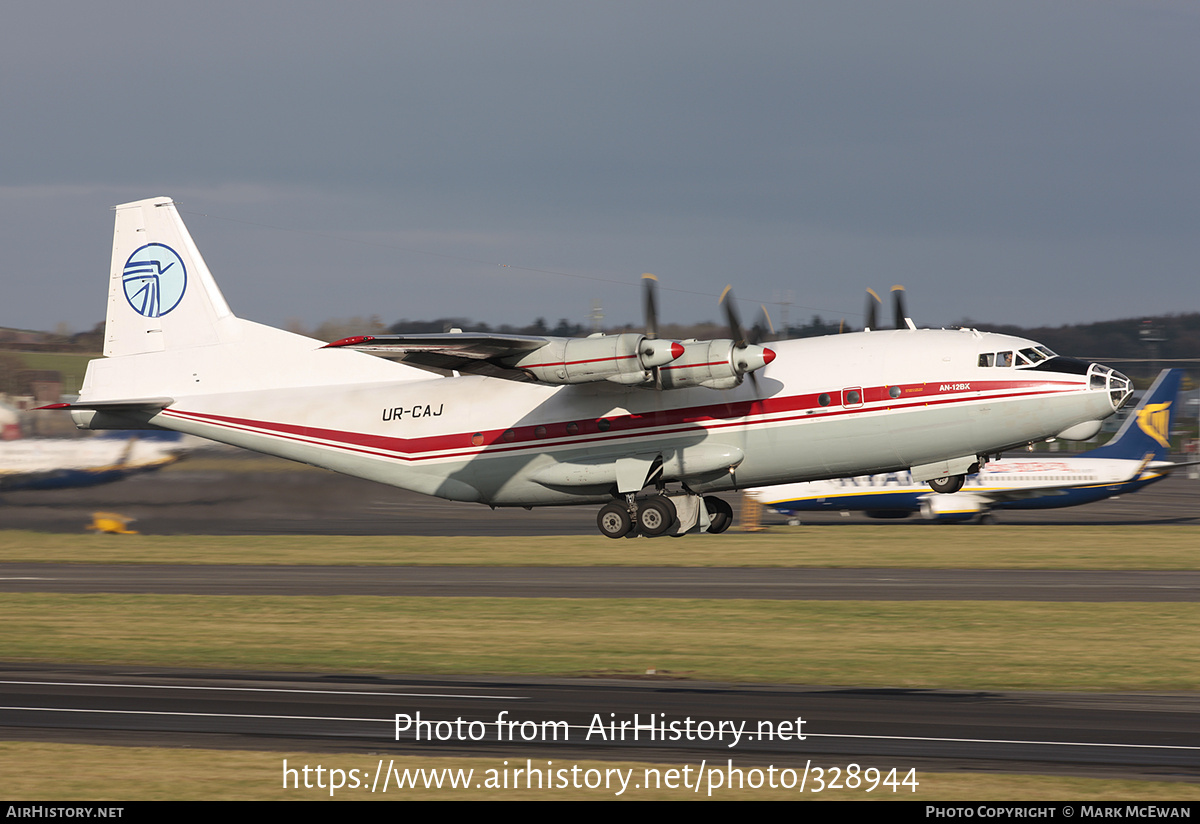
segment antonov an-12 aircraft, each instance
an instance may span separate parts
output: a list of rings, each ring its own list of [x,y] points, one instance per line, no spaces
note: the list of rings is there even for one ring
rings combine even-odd
[[[1167,462],[1170,429],[1182,375],[1180,370],[1164,370],[1111,440],[1104,446],[1072,456],[1043,455],[994,459],[968,478],[961,492],[936,496],[926,485],[915,482],[902,472],[809,482],[746,490],[771,511],[793,516],[807,512],[860,511],[873,518],[904,518],[919,511],[926,520],[949,522],[972,520],[991,521],[991,510],[1063,508],[1133,493],[1168,476],[1173,470],[1193,464]]]
[[[1090,438],[1131,393],[1130,381],[1109,368],[1058,356],[1030,340],[969,330],[919,330],[906,318],[901,328],[774,343],[770,349],[746,342],[730,297],[724,301],[733,336],[719,341],[657,340],[652,281],[647,280],[647,332],[566,339],[450,332],[444,335],[356,337],[329,344],[241,319],[233,315],[170,199],[156,198],[117,206],[103,359],[91,361],[79,401],[68,406],[78,426],[95,429],[149,426],[173,429],[451,500],[520,507],[598,503],[598,529],[611,538],[724,531],[732,519],[728,505],[711,493],[772,484],[902,470],[942,491],[955,491],[988,455],[1048,438]]]

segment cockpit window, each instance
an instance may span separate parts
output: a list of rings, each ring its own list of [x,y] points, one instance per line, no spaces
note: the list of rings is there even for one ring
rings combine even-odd
[[[1024,356],[1030,363],[1035,364],[1049,357],[1043,353],[1037,348],[1032,347],[1030,348],[1020,350],[1020,355]]]
[[[1049,358],[1057,357],[1056,353],[1055,353],[1047,347],[1039,345],[1035,348]]]
[[[996,354],[996,365],[999,367],[1011,367],[1013,364],[1013,353],[1009,351],[1001,352]]]

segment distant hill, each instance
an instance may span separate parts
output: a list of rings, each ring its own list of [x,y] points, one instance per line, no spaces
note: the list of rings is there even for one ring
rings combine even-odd
[[[1149,318],[1106,321],[1088,324],[1028,329],[1010,325],[974,324],[968,321],[962,325],[973,325],[981,330],[1012,334],[1034,339],[1060,353],[1091,360],[1124,359],[1192,359],[1200,366],[1200,312]]]
[[[1075,325],[1030,328],[963,319],[961,326],[1031,338],[1064,355],[1097,361],[1161,361],[1187,359],[1200,366],[1200,312],[1144,318],[1134,318]],[[589,330],[562,318],[554,327],[541,318],[524,327],[505,325],[496,327],[462,318],[444,318],[432,320],[401,320],[386,326],[377,318],[328,321],[311,333],[297,326],[294,331],[329,340],[354,334],[389,332],[393,334],[442,332],[454,327],[470,331],[544,335],[578,336],[587,334]],[[0,351],[50,353],[97,354],[102,348],[104,324],[99,324],[88,332],[65,334],[0,328]],[[660,336],[681,339],[692,337],[703,339],[725,336],[725,326],[704,322],[691,325],[675,324],[661,326]],[[807,337],[838,333],[842,325],[814,316],[808,324],[791,325],[784,337]],[[639,331],[631,326],[604,330],[610,332]],[[845,326],[843,331],[856,331],[853,327]]]

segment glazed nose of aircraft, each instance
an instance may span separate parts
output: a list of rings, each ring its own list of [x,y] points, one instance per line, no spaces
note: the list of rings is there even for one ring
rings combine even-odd
[[[1107,391],[1114,411],[1119,409],[1133,396],[1133,385],[1129,378],[1118,372],[1100,364],[1092,363],[1089,367],[1089,387],[1094,390],[1100,390]]]

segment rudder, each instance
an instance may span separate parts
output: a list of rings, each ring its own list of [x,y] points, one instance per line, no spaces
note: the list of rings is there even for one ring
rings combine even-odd
[[[114,237],[106,318],[104,355],[114,357],[217,344],[234,338],[235,319],[170,198],[158,197],[115,206]]]
[[[1163,370],[1137,406],[1128,416],[1115,436],[1106,445],[1082,454],[1090,457],[1140,459],[1151,453],[1154,460],[1165,460],[1170,452],[1169,436],[1183,371],[1176,369]]]

